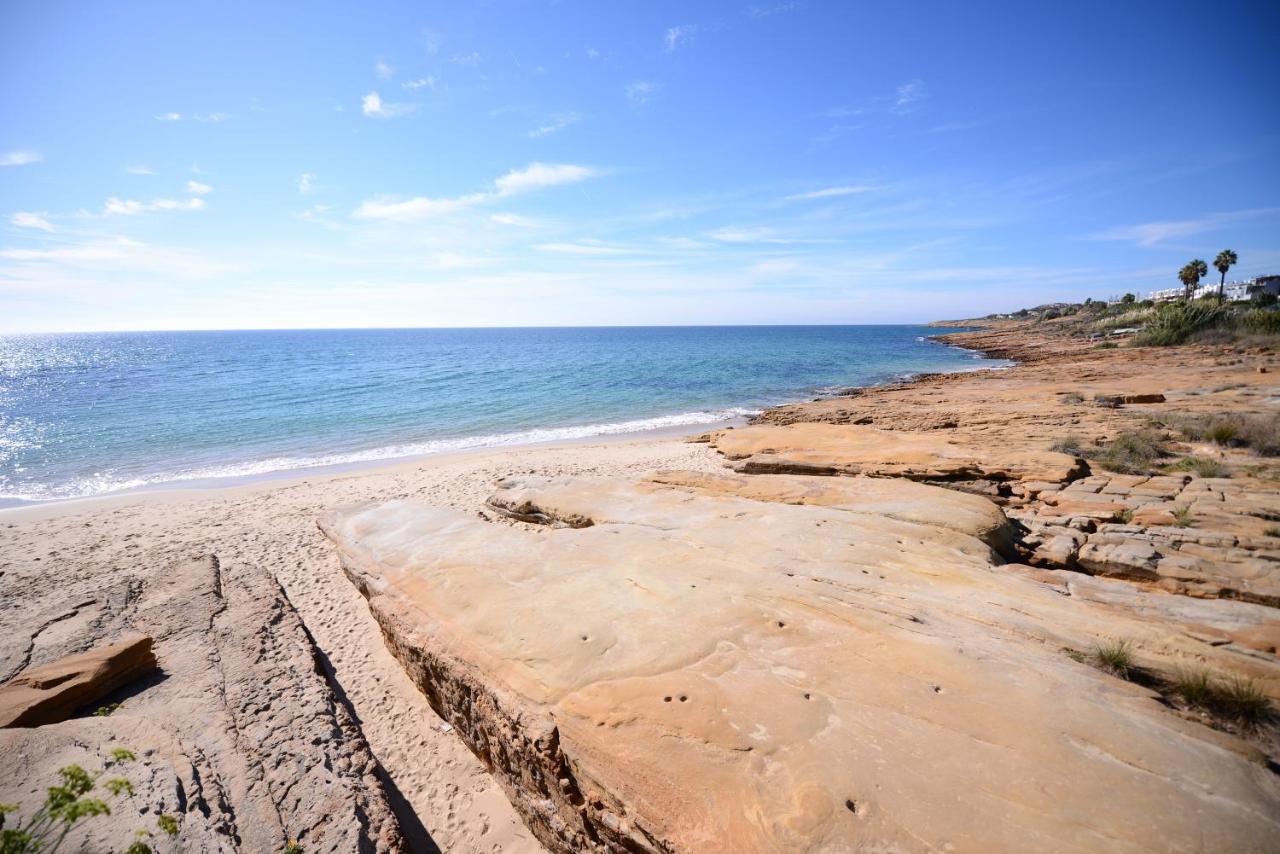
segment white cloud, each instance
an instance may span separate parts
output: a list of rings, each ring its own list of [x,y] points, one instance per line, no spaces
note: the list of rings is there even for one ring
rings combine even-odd
[[[192,180],[189,180],[186,185],[186,192],[195,195],[205,195],[213,191],[212,185]]]
[[[18,150],[0,154],[0,166],[18,166],[27,165],[39,162],[43,160],[43,156],[38,152],[27,150]]]
[[[893,107],[894,111],[900,113],[910,112],[916,103],[925,97],[925,91],[923,82],[917,80],[900,85],[896,88]]]
[[[1142,247],[1155,246],[1168,240],[1191,236],[1197,234],[1218,230],[1232,223],[1280,213],[1280,208],[1260,208],[1229,212],[1214,213],[1199,219],[1153,222],[1117,227],[1092,235],[1091,239],[1131,241]]]
[[[521,170],[513,170],[494,181],[497,195],[506,196],[557,185],[578,182],[595,176],[597,172],[591,168],[572,164],[548,164],[536,162]]]
[[[599,58],[601,54],[597,49],[592,47],[588,47],[585,51],[585,54],[589,60],[590,59],[594,60]]]
[[[299,178],[297,184],[298,190],[302,195],[310,194],[314,188],[314,175],[311,173],[303,173]]]
[[[839,197],[858,194],[872,191],[879,188],[868,185],[847,185],[826,188],[814,191],[789,195],[784,198],[788,201],[808,200]]]
[[[506,212],[501,212],[491,215],[490,220],[496,224],[503,225],[530,228],[537,228],[541,225],[537,220],[512,213]]]
[[[359,219],[398,221],[409,221],[450,212],[499,199],[558,185],[578,182],[596,176],[597,172],[591,168],[572,164],[548,164],[534,162],[524,169],[511,171],[494,180],[492,190],[450,198],[416,197],[401,201],[380,199],[366,200],[352,214]]]
[[[534,248],[543,252],[559,254],[584,255],[611,255],[626,254],[628,250],[621,247],[608,245],[597,241],[584,240],[577,242],[565,242],[538,244]]]
[[[759,227],[753,228],[723,227],[707,234],[712,239],[722,242],[734,243],[757,242],[762,241],[770,237],[772,233],[770,229]]]
[[[389,79],[395,74],[395,68],[380,59],[374,64],[374,71],[377,77],[381,79]]]
[[[435,89],[438,80],[432,75],[427,76],[405,81],[401,83],[402,88],[410,90],[416,90],[426,88]]]
[[[756,5],[748,6],[744,11],[747,16],[757,20],[769,17],[774,15],[787,13],[799,9],[802,5],[798,2],[781,2],[770,5]]]
[[[642,106],[648,103],[653,95],[658,91],[659,85],[649,81],[640,80],[633,83],[626,87],[626,95],[628,99],[633,105]]]
[[[439,50],[444,40],[443,34],[430,29],[423,29],[422,34],[424,45],[428,53],[433,55],[439,52]]]
[[[672,53],[680,47],[687,44],[697,30],[697,25],[681,25],[668,28],[664,37],[664,51],[667,53]]]
[[[126,200],[111,196],[104,205],[104,214],[129,215],[161,211],[195,211],[203,209],[205,205],[204,199],[192,198],[186,200],[156,199],[146,202],[135,200]]]
[[[47,215],[43,213],[25,212],[16,212],[10,218],[11,224],[18,227],[37,229],[50,232],[56,231],[55,226],[50,223],[46,218]]]
[[[396,103],[384,102],[376,91],[372,91],[362,98],[362,111],[365,116],[377,118],[389,118],[410,113],[416,109],[416,105],[405,103]]]
[[[467,54],[455,54],[449,60],[451,63],[470,67],[476,67],[481,61],[481,55],[477,52],[472,52]]]
[[[126,166],[125,171],[129,174],[141,176],[152,176],[158,173],[143,165],[137,165],[133,166]]]
[[[579,113],[572,112],[557,115],[553,117],[551,121],[529,132],[528,136],[531,138],[540,138],[555,133],[581,121],[582,117]]]
[[[211,123],[221,123],[231,118],[230,114],[223,112],[185,114],[178,112],[164,112],[153,117],[158,121],[169,122],[178,122],[189,119],[193,121]]]

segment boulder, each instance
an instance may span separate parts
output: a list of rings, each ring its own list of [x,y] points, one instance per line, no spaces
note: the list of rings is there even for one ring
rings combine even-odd
[[[150,637],[134,633],[127,635],[115,643],[63,658],[43,666],[30,669],[0,687],[0,727],[33,727],[65,720],[79,709],[102,698],[155,669],[156,661]]]
[[[1245,742],[1174,714],[1148,689],[1116,679],[1063,654],[1112,636],[1138,638],[1145,664],[1200,658],[1209,666],[1257,676],[1274,694],[1280,670],[1276,662],[1178,632],[1151,633],[1153,621],[1127,606],[1073,596],[1070,579],[1048,583],[1005,565],[977,535],[996,515],[974,513],[939,489],[934,520],[911,493],[833,492],[820,483],[663,472],[645,481],[525,478],[503,482],[489,506],[555,527],[530,530],[406,501],[339,509],[320,519],[350,578],[368,599],[390,648],[436,709],[491,769],[538,838],[553,850],[657,852],[907,850],[1266,850],[1280,832],[1280,781]],[[1142,608],[1217,606],[1125,586]],[[1100,586],[1106,580],[1051,572]]]

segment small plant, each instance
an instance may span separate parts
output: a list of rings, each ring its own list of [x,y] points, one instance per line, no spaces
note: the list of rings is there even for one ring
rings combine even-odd
[[[1122,432],[1100,450],[1088,455],[1090,459],[1097,461],[1104,469],[1121,474],[1147,474],[1151,473],[1157,460],[1167,455],[1160,436],[1151,430],[1140,432]]]
[[[1239,425],[1230,421],[1223,420],[1211,423],[1205,431],[1205,438],[1212,442],[1221,446],[1230,446],[1236,439],[1239,433]]]
[[[287,843],[284,849],[284,854],[303,854],[303,849],[297,840],[290,839]]]
[[[162,814],[157,817],[157,825],[161,831],[170,836],[176,836],[179,830],[178,820],[173,816],[166,814]]]
[[[1280,538],[1280,526],[1269,526],[1264,531],[1264,535],[1269,537]]]
[[[5,827],[7,816],[18,812],[19,806],[11,804],[0,804],[0,854],[31,854],[56,851],[76,824],[83,819],[112,814],[110,807],[102,798],[88,797],[110,766],[126,764],[136,759],[133,752],[124,748],[114,748],[102,772],[91,774],[78,765],[72,764],[59,769],[60,784],[48,788],[45,802],[25,820],[12,827]],[[134,785],[122,776],[102,780],[102,785],[113,798],[129,797],[134,794]],[[163,814],[158,820],[159,827],[171,836],[177,834],[177,820]],[[139,839],[125,849],[125,854],[149,854],[153,850]],[[148,836],[147,831],[139,831],[139,837]]]
[[[1207,707],[1213,693],[1213,683],[1208,671],[1200,668],[1183,667],[1175,671],[1170,682],[1170,689],[1189,705],[1196,707]]]
[[[1195,521],[1191,513],[1189,505],[1179,505],[1174,508],[1172,512],[1174,519],[1175,525],[1179,527],[1190,527],[1194,525]]]
[[[1061,395],[1060,402],[1066,404],[1079,404],[1084,402],[1084,397],[1077,392],[1070,392]]]
[[[1119,522],[1123,524],[1128,524],[1132,522],[1134,514],[1133,509],[1129,507],[1125,507],[1118,513],[1116,517]]]
[[[98,707],[93,713],[94,716],[103,717],[109,716],[120,708],[121,704],[117,702]]]
[[[1115,639],[1096,644],[1092,651],[1090,658],[1092,664],[1100,669],[1122,679],[1128,679],[1134,665],[1131,642],[1124,639]]]
[[[1068,436],[1056,442],[1051,446],[1050,450],[1057,452],[1079,457],[1084,455],[1084,442],[1079,436]]]
[[[1098,343],[1094,347],[1095,350],[1106,350],[1118,348],[1118,343],[1113,341],[1106,341]]]
[[[1256,681],[1246,677],[1235,675],[1222,682],[1216,684],[1214,695],[1215,706],[1221,713],[1242,723],[1251,724],[1261,723],[1271,715],[1270,700]]]
[[[1172,471],[1189,471],[1202,478],[1221,478],[1230,477],[1230,469],[1219,461],[1212,458],[1192,455],[1184,458],[1169,466],[1168,469]]]

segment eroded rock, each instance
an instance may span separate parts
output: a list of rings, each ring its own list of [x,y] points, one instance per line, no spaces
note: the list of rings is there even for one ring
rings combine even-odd
[[[821,484],[812,494],[798,482],[660,474],[648,482],[525,479],[507,482],[490,503],[549,521],[573,518],[577,526],[531,532],[405,501],[333,512],[320,522],[382,627],[388,644],[439,712],[489,765],[540,840],[556,850],[672,851],[1001,850],[1265,850],[1280,833],[1280,781],[1244,742],[1176,716],[1146,689],[1109,677],[1061,653],[1112,636],[1136,638],[1144,662],[1204,661],[1214,667],[1257,676],[1277,694],[1275,659],[1203,641],[1203,630],[1153,632],[1142,607],[1162,616],[1164,603],[1220,607],[1077,574],[1006,568],[977,536],[981,523],[946,526],[883,511],[898,502],[893,494],[850,503]],[[1099,590],[1123,585],[1128,602],[1075,596],[1070,574]]]
[[[134,633],[125,636],[114,643],[70,656],[28,671],[0,686],[0,727],[33,727],[65,720],[78,709],[153,671],[156,665],[150,637]]]

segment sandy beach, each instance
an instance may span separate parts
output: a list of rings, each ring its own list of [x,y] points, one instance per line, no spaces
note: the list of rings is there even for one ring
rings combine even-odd
[[[54,573],[109,579],[140,565],[168,563],[179,555],[215,554],[223,564],[248,563],[265,568],[278,579],[328,660],[358,717],[370,747],[434,844],[444,851],[542,851],[495,782],[461,740],[441,728],[442,723],[387,650],[366,603],[342,573],[332,547],[315,526],[319,513],[346,504],[411,497],[441,506],[476,512],[497,478],[519,474],[636,476],[657,468],[718,469],[722,464],[706,446],[666,436],[606,442],[469,452],[356,471],[208,490],[188,489],[125,495],[0,511],[0,577],[8,591],[21,579]],[[412,825],[401,816],[402,827],[411,838]],[[6,643],[7,659],[15,651]],[[6,672],[11,661],[0,658]]]

